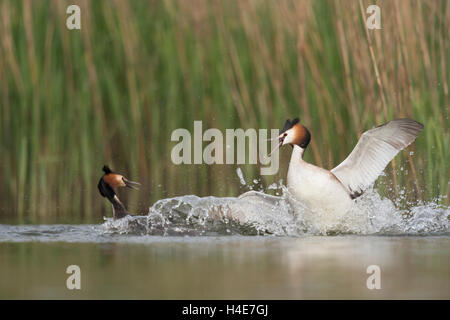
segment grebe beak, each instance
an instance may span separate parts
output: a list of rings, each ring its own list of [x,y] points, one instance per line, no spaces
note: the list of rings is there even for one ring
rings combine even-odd
[[[288,136],[288,133],[287,132],[291,129],[298,123],[299,123],[299,119],[297,118],[296,118],[291,121],[292,120],[287,119],[283,128],[281,131],[281,134],[276,138],[270,140],[272,141],[276,139],[280,140],[279,141],[279,144],[273,149],[269,155],[270,156],[282,146],[286,137]]]
[[[272,141],[273,141],[277,139],[279,140],[279,144],[273,149],[269,155],[270,156],[283,145],[284,140],[286,136],[285,132],[284,134],[283,132],[282,134],[275,138],[269,140]]]
[[[129,180],[124,177],[123,176],[123,180],[124,182],[126,187],[136,190],[139,190],[139,188],[135,186],[137,185],[140,185],[140,183]]]

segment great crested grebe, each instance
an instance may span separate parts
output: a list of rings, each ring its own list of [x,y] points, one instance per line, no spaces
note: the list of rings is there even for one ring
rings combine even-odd
[[[134,185],[141,185],[137,182],[131,181],[127,179],[123,176],[119,174],[112,171],[106,164],[103,168],[104,174],[100,179],[98,184],[98,188],[101,195],[106,198],[112,203],[113,209],[113,218],[118,219],[122,218],[129,214],[124,206],[119,199],[116,193],[118,187],[126,187],[138,190]]]
[[[304,153],[311,139],[311,135],[307,128],[300,124],[298,118],[291,121],[287,120],[283,129],[278,137],[279,143],[273,151],[284,145],[291,144],[293,148],[287,176],[287,187],[293,198],[305,204],[310,208],[334,213],[346,211],[351,207],[353,200],[361,195],[378,177],[390,161],[403,149],[412,143],[423,128],[422,124],[410,119],[400,119],[391,121],[367,131],[363,133],[354,149],[344,161],[332,170],[327,170],[308,163],[303,160]]]

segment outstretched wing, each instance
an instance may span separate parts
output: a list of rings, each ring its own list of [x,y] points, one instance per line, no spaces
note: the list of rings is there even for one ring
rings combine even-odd
[[[400,151],[412,143],[423,128],[423,125],[411,119],[398,119],[364,132],[353,150],[350,154],[344,161],[331,171],[349,191],[352,198],[358,197],[369,186],[374,182],[388,164],[397,154]]]

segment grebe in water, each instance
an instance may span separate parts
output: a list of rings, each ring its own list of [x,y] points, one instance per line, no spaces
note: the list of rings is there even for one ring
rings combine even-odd
[[[118,187],[127,187],[133,189],[138,190],[136,185],[141,185],[137,182],[131,181],[125,178],[124,176],[114,172],[106,165],[103,167],[104,175],[100,179],[98,184],[98,188],[101,195],[106,198],[112,203],[113,209],[113,218],[118,219],[122,218],[129,214],[124,206],[119,199],[116,193]]]

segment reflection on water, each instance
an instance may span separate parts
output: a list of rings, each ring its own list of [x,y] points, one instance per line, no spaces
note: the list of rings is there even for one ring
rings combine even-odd
[[[0,299],[22,298],[43,299],[51,298],[126,299],[222,299],[265,298],[269,299],[338,298],[397,298],[429,298],[450,299],[450,236],[406,237],[342,236],[334,237],[322,237],[312,236],[295,238],[226,236],[218,237],[171,237],[149,236],[103,235],[105,241],[82,243],[54,242],[4,242],[0,244],[0,258],[2,271],[0,275]],[[82,290],[67,290],[65,284],[68,276],[65,272],[68,265],[80,265]],[[375,264],[381,267],[381,290],[368,290],[366,286],[366,267]],[[83,228],[74,227],[72,233],[84,234]],[[19,237],[35,237],[32,231]],[[86,231],[93,226],[86,226]]]

